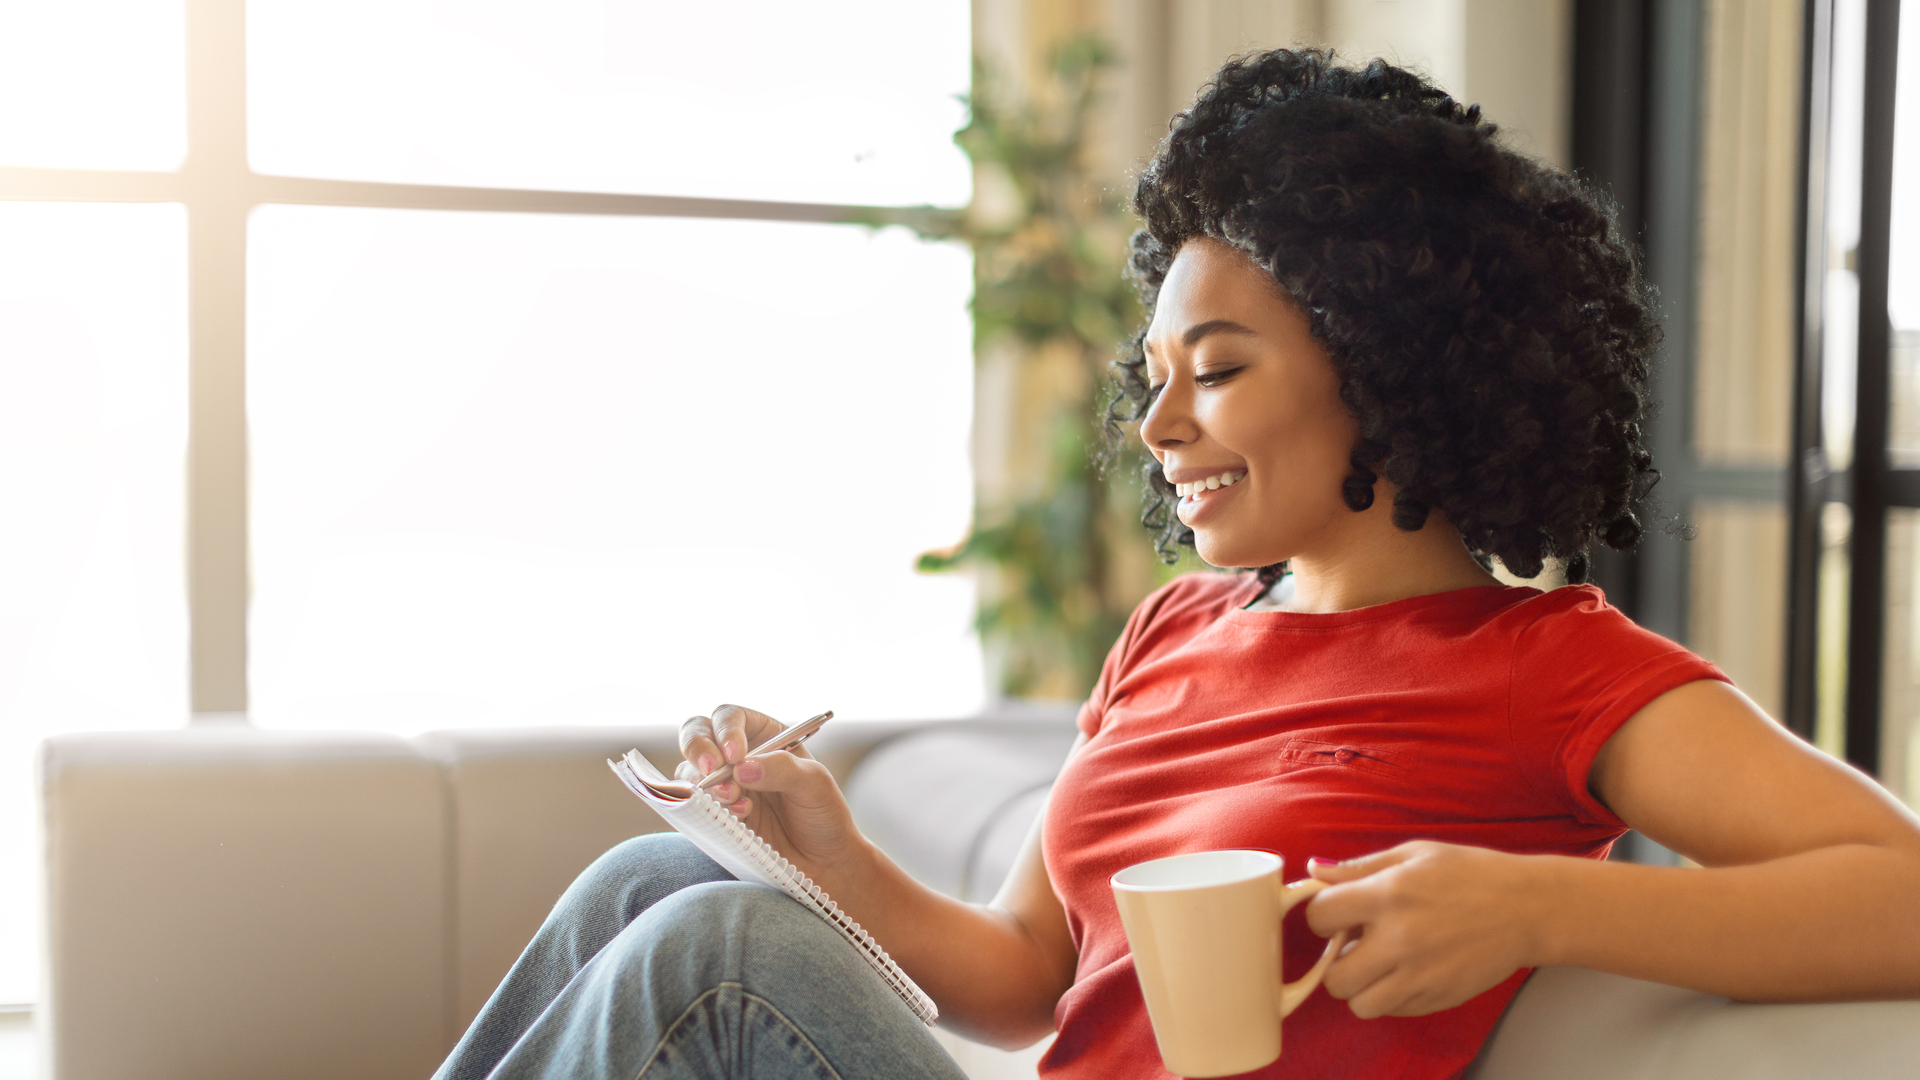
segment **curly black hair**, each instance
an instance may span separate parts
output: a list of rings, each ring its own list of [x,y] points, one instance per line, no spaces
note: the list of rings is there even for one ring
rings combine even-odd
[[[1633,509],[1659,479],[1643,439],[1650,357],[1661,336],[1631,245],[1620,235],[1610,201],[1575,178],[1504,147],[1476,106],[1464,107],[1415,73],[1376,60],[1359,69],[1340,65],[1329,51],[1279,49],[1231,59],[1173,123],[1139,180],[1133,206],[1145,226],[1133,238],[1131,269],[1149,318],[1174,257],[1186,240],[1206,236],[1235,246],[1268,271],[1299,306],[1335,365],[1361,435],[1342,494],[1356,511],[1369,507],[1379,474],[1397,487],[1392,520],[1414,531],[1438,508],[1478,556],[1497,556],[1515,575],[1534,577],[1549,557],[1564,560],[1569,581],[1586,580],[1592,541],[1629,550],[1643,532]],[[1114,366],[1116,389],[1105,424],[1116,439],[1151,406],[1141,331]],[[1175,493],[1157,462],[1148,463],[1145,523],[1169,562],[1194,536],[1173,514]],[[1284,569],[1264,568],[1268,582]]]

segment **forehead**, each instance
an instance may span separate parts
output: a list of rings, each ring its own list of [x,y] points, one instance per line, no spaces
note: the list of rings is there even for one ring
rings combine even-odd
[[[1266,270],[1240,249],[1221,241],[1205,237],[1189,240],[1180,247],[1162,284],[1146,336],[1149,354],[1178,346],[1178,337],[1191,327],[1217,320],[1227,320],[1256,330],[1275,329],[1293,313],[1293,301]]]

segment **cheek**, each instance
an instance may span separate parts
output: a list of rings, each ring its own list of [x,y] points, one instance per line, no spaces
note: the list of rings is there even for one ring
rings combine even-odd
[[[1334,419],[1321,415],[1303,416],[1271,425],[1257,436],[1258,452],[1248,454],[1249,460],[1262,464],[1273,480],[1290,485],[1307,484],[1317,488],[1337,488],[1353,470],[1351,456],[1358,437],[1354,426],[1344,414]]]

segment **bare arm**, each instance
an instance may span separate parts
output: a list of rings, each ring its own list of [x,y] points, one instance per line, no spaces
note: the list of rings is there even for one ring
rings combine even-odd
[[[1611,739],[1597,758],[1590,782],[1595,795],[1639,831],[1703,865],[1711,872],[1606,864],[1560,866],[1567,905],[1550,924],[1548,962],[1581,964],[1747,1000],[1815,1000],[1920,995],[1920,821],[1878,786],[1785,732],[1739,692],[1719,682],[1684,685],[1650,704]]]
[[[770,843],[809,874],[858,920],[940,1007],[943,1026],[987,1043],[1008,1047],[1026,1046],[1053,1030],[1053,1006],[1073,980],[1076,959],[1063,908],[1052,887],[1039,842],[1046,812],[1037,820],[1005,885],[989,905],[967,904],[934,891],[908,875],[856,830],[842,794],[827,769],[802,750],[771,754],[735,769],[739,782],[718,786],[714,793]],[[741,750],[777,731],[778,723],[753,711],[723,705],[709,718],[695,717],[682,727],[683,777],[701,774],[701,758],[740,762]]]
[[[1456,1005],[1524,966],[1570,963],[1756,1002],[1920,996],[1920,820],[1868,780],[1793,738],[1732,687],[1703,680],[1666,693],[1635,716],[1603,748],[1590,775],[1590,790],[1628,824],[1707,869],[1658,868],[1554,856],[1522,856],[1436,843],[1416,842],[1345,864],[1316,866],[1314,875],[1345,884],[1323,891],[1308,908],[1316,932],[1363,926],[1363,939],[1329,970],[1326,986],[1362,1016],[1415,1015]]]

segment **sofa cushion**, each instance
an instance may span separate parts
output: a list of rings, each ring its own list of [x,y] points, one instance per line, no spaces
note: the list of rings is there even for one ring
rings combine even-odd
[[[1070,719],[1057,715],[1047,718],[935,724],[887,739],[867,753],[845,790],[859,828],[915,878],[942,892],[970,901],[990,900],[1006,877],[1077,733]]]

